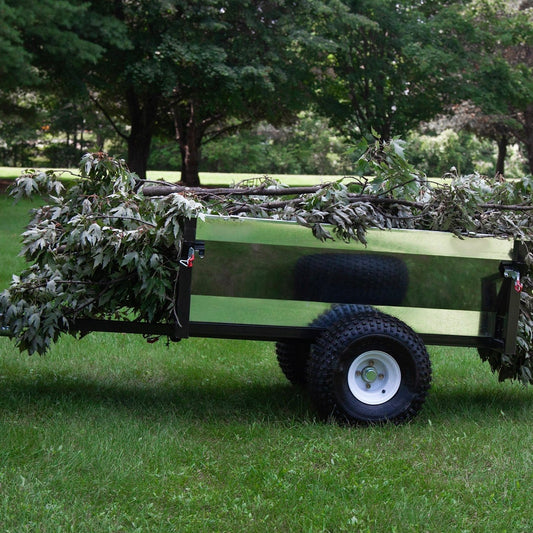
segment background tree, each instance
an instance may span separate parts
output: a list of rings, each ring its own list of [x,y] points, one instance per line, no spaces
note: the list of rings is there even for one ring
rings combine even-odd
[[[497,146],[497,158],[495,168],[495,174],[505,175],[505,163],[507,156],[507,151],[509,144],[515,139],[514,130],[506,117],[499,114],[490,114],[484,113],[480,107],[475,105],[470,101],[465,101],[458,104],[453,105],[451,109],[452,114],[448,122],[450,126],[459,129],[476,134],[478,137],[492,140]]]
[[[53,167],[76,167],[85,152],[102,150],[107,141],[114,138],[113,132],[110,128],[107,121],[90,100],[80,97],[67,99],[51,95],[43,101],[46,113],[42,118],[44,126],[41,141],[45,144],[42,153]],[[112,148],[108,142],[107,147]]]
[[[262,122],[247,130],[243,130],[206,145],[202,151],[201,167],[204,171],[236,173],[281,174],[306,174],[337,175],[351,172],[353,161],[350,161],[346,154],[348,148],[344,138],[338,135],[334,129],[328,126],[327,119],[308,112],[301,112],[296,121],[288,125],[278,127]]]
[[[277,124],[287,120],[306,104],[306,86],[309,82],[310,70],[306,67],[302,51],[313,39],[304,26],[321,2],[300,0],[289,3],[275,0],[258,2],[210,0],[200,2],[193,0],[164,3],[157,0],[138,0],[131,2],[116,0],[112,3],[94,1],[93,6],[117,17],[127,32],[130,46],[119,51],[110,48],[90,82],[93,89],[93,97],[113,122],[116,116],[126,116],[131,130],[120,134],[128,141],[128,161],[131,168],[144,178],[152,136],[163,128],[172,133],[179,144],[182,160],[182,181],[190,185],[198,184],[198,166],[202,144],[240,127],[264,119]],[[113,114],[106,106],[112,94],[120,103]]]
[[[431,118],[441,111],[456,91],[454,75],[464,61],[463,49],[458,45],[460,36],[467,30],[466,23],[454,1],[443,5],[419,1],[347,0],[317,21],[317,29],[333,43],[322,50],[318,59],[320,74],[317,89],[317,100],[319,107],[341,131],[352,137],[370,136],[374,130],[385,140],[397,135],[403,136],[422,121]]]
[[[113,19],[120,29],[122,39],[108,46],[97,68],[87,73],[85,81],[88,87],[91,100],[106,118],[118,136],[127,143],[127,158],[130,168],[143,178],[146,174],[146,163],[150,150],[151,139],[157,124],[162,96],[163,77],[156,67],[154,52],[164,31],[163,3],[158,0],[135,0],[130,2],[119,0],[93,0],[91,4],[92,10],[99,12],[104,17]]]
[[[48,102],[54,101],[72,104],[84,91],[84,75],[97,64],[109,42],[115,42],[121,36],[113,18],[104,18],[97,12],[92,11],[88,3],[78,0],[43,0],[39,2],[28,0],[0,0],[0,15],[2,22],[0,29],[0,136],[6,140],[4,149],[12,153],[14,165],[25,160],[15,153],[23,146],[21,137],[32,141],[43,128],[50,125],[46,118]]]
[[[479,0],[471,4],[465,13],[472,21],[473,33],[465,36],[465,45],[469,51],[471,68],[465,74],[464,78],[468,85],[468,93],[469,101],[458,110],[469,108],[472,112],[472,123],[477,132],[498,142],[500,148],[498,171],[502,172],[508,142],[514,138],[522,143],[528,162],[529,171],[533,173],[533,2],[529,1],[520,2],[491,0]]]
[[[0,93],[0,152],[2,164],[6,166],[29,166],[34,155],[34,146],[38,140],[43,122],[42,118],[44,113],[36,94],[28,93],[21,91],[12,91],[8,93]]]
[[[451,1],[439,3],[416,0],[280,0],[236,1],[210,0],[41,0],[0,0],[0,14],[4,23],[0,29],[0,155],[11,164],[29,164],[36,150],[37,140],[50,142],[55,131],[63,142],[41,154],[56,164],[70,164],[86,128],[93,130],[92,141],[99,147],[114,135],[127,145],[129,164],[141,177],[145,176],[153,135],[163,140],[172,139],[178,146],[183,180],[191,185],[197,183],[202,146],[241,129],[263,123],[280,132],[299,111],[310,107],[309,95],[312,90],[317,110],[344,136],[356,140],[375,131],[384,139],[405,134],[450,106],[477,111],[461,125],[499,142],[501,172],[508,140],[518,138],[529,157],[529,167],[533,169],[532,2],[492,0]],[[103,128],[103,117],[111,126]]]
[[[306,27],[316,4],[305,0],[288,3],[279,1],[244,2],[235,0],[223,8],[220,3],[209,14],[197,20],[198,29],[207,24],[212,30],[194,32],[204,37],[198,42],[182,46],[183,39],[171,42],[173,63],[169,79],[174,80],[171,97],[171,109],[176,135],[182,154],[182,180],[189,184],[198,183],[198,165],[201,145],[240,127],[265,120],[277,126],[295,117],[295,112],[304,108],[308,100],[306,86],[310,79],[310,72],[303,51],[312,39]]]

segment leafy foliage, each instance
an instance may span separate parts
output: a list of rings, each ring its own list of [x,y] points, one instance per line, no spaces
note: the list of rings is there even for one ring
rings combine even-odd
[[[29,172],[18,179],[12,194],[17,198],[36,192],[50,195],[51,203],[36,211],[24,238],[23,254],[32,265],[20,275],[0,297],[0,312],[4,326],[11,329],[21,350],[43,353],[62,331],[67,331],[70,320],[83,317],[169,322],[179,321],[176,311],[176,278],[179,268],[183,219],[201,216],[203,212],[293,220],[311,229],[316,238],[364,241],[368,228],[409,228],[451,232],[462,238],[489,236],[518,239],[529,246],[533,239],[533,178],[508,181],[473,175],[449,175],[435,187],[404,158],[404,142],[397,140],[386,143],[378,140],[370,145],[363,141],[356,149],[360,152],[355,177],[311,187],[287,188],[268,178],[258,183],[245,183],[233,189],[199,189],[144,181],[128,171],[124,163],[100,154],[87,154],[81,162],[79,183],[62,196],[61,186],[53,172]],[[526,256],[528,274],[523,281],[517,355],[511,358],[494,351],[481,353],[501,379],[520,379],[526,383],[533,383],[533,283],[533,252]]]
[[[346,149],[344,138],[336,134],[335,130],[327,125],[327,120],[311,112],[299,113],[296,121],[289,125],[276,127],[262,122],[249,130],[241,130],[230,136],[223,137],[205,145],[202,150],[201,168],[206,172],[255,173],[272,174],[305,174],[338,175],[343,173],[348,166],[344,156]],[[152,153],[151,160],[152,168],[164,169],[160,164],[152,164],[157,154]],[[179,164],[172,167],[179,169]]]
[[[84,317],[163,321],[177,321],[174,296],[181,250],[182,219],[200,216],[201,205],[178,194],[169,195],[161,202],[153,202],[136,193],[137,177],[128,171],[123,161],[115,160],[99,153],[85,155],[81,162],[79,182],[62,196],[63,187],[53,172],[28,172],[18,179],[12,193],[15,199],[35,193],[53,194],[50,204],[36,210],[28,229],[23,235],[23,254],[31,266],[13,279],[10,289],[0,294],[0,312],[12,330],[21,351],[44,353],[62,331],[68,330],[69,320]]]
[[[158,0],[119,1],[91,0],[91,8],[106,19],[115,19],[127,41],[128,47],[121,41],[108,47],[97,68],[88,71],[84,81],[94,100],[128,145],[128,163],[141,177],[145,176],[152,134],[177,141],[181,163],[182,181],[190,185],[199,184],[198,168],[201,146],[214,139],[263,120],[278,124],[292,118],[296,112],[304,108],[309,98],[308,86],[313,75],[304,52],[315,40],[315,32],[309,28],[315,11],[323,4],[322,0],[273,1],[256,3],[243,0],[228,2],[224,0],[162,2]],[[131,130],[120,126],[125,116]]]
[[[428,2],[400,2],[389,0],[346,1],[335,3],[334,15],[317,20],[318,32],[327,39],[322,52],[317,58],[318,81],[317,102],[323,113],[347,136],[357,139],[361,134],[371,139],[371,127],[387,140],[396,135],[404,135],[422,121],[434,117],[450,97],[455,97],[458,90],[457,74],[464,66],[464,51],[459,42],[459,36],[470,31],[462,13],[462,3],[454,1],[444,3]]]
[[[69,76],[74,76],[88,64],[94,64],[101,56],[104,47],[94,41],[102,37],[96,27],[92,27],[92,35],[88,36],[83,23],[90,14],[89,4],[64,0],[44,0],[38,3],[27,0],[0,0],[0,12],[3,22],[0,32],[0,51],[2,58],[0,65],[0,90],[20,91],[21,87],[35,86],[46,73],[58,73],[65,69]]]

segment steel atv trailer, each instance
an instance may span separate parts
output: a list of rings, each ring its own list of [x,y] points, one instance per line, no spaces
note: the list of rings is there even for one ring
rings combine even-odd
[[[476,347],[482,352],[494,350],[508,354],[515,353],[521,284],[520,277],[525,274],[524,247],[521,243],[495,238],[460,238],[448,233],[413,230],[370,230],[367,235],[368,244],[317,240],[308,229],[294,223],[269,220],[209,216],[204,220],[185,222],[183,254],[179,275],[178,308],[179,323],[169,324],[87,320],[79,320],[72,326],[82,331],[103,331],[167,335],[175,341],[189,337],[209,337],[277,341],[276,350],[281,369],[292,383],[305,384],[320,415],[351,423],[403,422],[415,416],[421,408],[430,385],[431,367],[425,344]]]

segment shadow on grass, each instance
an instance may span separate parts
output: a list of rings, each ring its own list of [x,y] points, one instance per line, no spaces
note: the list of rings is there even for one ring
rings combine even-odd
[[[198,386],[166,383],[162,384],[138,383],[126,385],[110,381],[80,381],[64,378],[40,379],[34,383],[27,380],[4,380],[0,382],[0,413],[8,411],[21,414],[25,411],[43,413],[53,411],[67,412],[84,411],[114,411],[131,417],[182,418],[189,420],[220,420],[250,422],[265,420],[282,422],[296,419],[309,422],[315,417],[306,392],[287,384],[268,385],[257,383],[244,383],[237,385],[203,384]]]
[[[457,386],[451,386],[445,389],[441,388],[430,392],[423,412],[425,417],[433,420],[438,419],[446,419],[454,421],[502,417],[512,420],[530,420],[533,409],[533,389],[515,384],[500,384],[495,382],[493,386],[472,385],[465,389]]]
[[[123,414],[130,417],[181,418],[191,421],[198,420],[255,422],[259,420],[308,423],[316,420],[315,411],[305,390],[283,382],[270,384],[259,381],[244,380],[225,383],[221,380],[198,382],[176,382],[169,378],[164,378],[157,381],[143,380],[128,374],[117,377],[79,378],[72,374],[41,373],[24,377],[4,376],[0,381],[0,414],[5,413],[71,413],[93,411]],[[529,387],[506,383],[451,383],[445,386],[441,385],[430,390],[426,403],[416,422],[427,423],[428,418],[434,422],[441,420],[478,420],[503,416],[511,420],[529,420],[533,409],[533,390]]]

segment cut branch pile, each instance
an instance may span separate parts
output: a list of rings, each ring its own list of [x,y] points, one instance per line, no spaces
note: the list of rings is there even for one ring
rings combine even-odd
[[[516,239],[528,243],[533,242],[533,181],[529,177],[514,181],[476,176],[447,175],[436,184],[431,183],[404,159],[401,140],[365,146],[353,177],[309,187],[287,187],[268,178],[241,183],[231,188],[188,188],[163,182],[142,181],[128,171],[123,162],[112,159],[103,154],[87,154],[81,162],[79,183],[64,193],[54,172],[28,172],[18,179],[12,193],[17,198],[33,193],[50,195],[50,204],[38,210],[24,235],[23,252],[30,265],[0,297],[0,326],[9,327],[20,350],[43,353],[61,333],[68,330],[68,321],[78,318],[114,318],[149,321],[176,322],[175,296],[183,218],[201,217],[204,213],[292,220],[309,228],[317,238],[365,241],[368,228],[404,228],[452,232],[461,238],[491,236]],[[512,359],[492,350],[482,354],[501,379],[519,379],[525,383],[533,383],[533,296],[533,255],[530,251],[526,259],[529,271],[523,282],[517,354]]]

